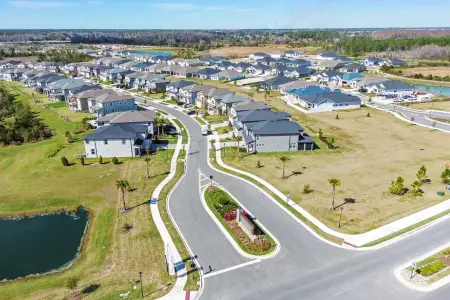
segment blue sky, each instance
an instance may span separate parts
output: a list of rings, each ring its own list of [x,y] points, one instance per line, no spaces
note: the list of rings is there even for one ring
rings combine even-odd
[[[450,1],[444,0],[279,0],[130,0],[0,0],[0,28],[6,29],[17,28],[90,28],[113,29],[210,29],[223,28],[227,29],[246,28],[310,28],[379,27],[450,27]]]

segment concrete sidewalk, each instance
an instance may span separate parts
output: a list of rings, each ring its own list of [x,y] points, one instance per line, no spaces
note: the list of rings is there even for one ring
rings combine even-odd
[[[345,244],[357,248],[366,244],[395,233],[408,227],[418,223],[450,209],[450,199],[449,199],[431,207],[375,229],[362,234],[357,234],[355,235],[338,232],[328,227],[299,205],[293,201],[289,201],[288,205],[289,205],[300,213],[316,226],[326,233],[343,239]],[[229,166],[224,163],[221,157],[221,143],[216,142],[215,146],[217,150],[216,153],[216,158],[219,165],[229,170],[248,176],[262,184],[281,199],[286,199],[287,196],[266,181],[252,174]],[[450,215],[440,218],[440,220],[447,219]],[[377,245],[376,248],[382,247],[384,245]]]

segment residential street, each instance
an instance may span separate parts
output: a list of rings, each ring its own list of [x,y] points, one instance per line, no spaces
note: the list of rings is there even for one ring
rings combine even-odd
[[[160,104],[147,101],[147,104],[168,112],[181,121],[187,128],[190,134],[190,144],[186,175],[171,195],[169,205],[170,210],[188,243],[202,267],[204,274],[211,273],[205,279],[204,288],[201,299],[372,299],[409,299],[448,299],[450,295],[450,287],[444,287],[434,292],[428,293],[416,292],[405,287],[394,277],[394,270],[398,265],[448,242],[449,219],[378,251],[353,251],[335,247],[318,239],[281,209],[260,191],[244,181],[212,170],[207,163],[207,140],[200,132],[200,126],[189,116]],[[255,215],[259,220],[280,242],[281,249],[276,257],[215,275],[215,272],[251,261],[239,254],[231,245],[205,210],[200,201],[198,169],[207,176],[213,175],[215,181],[227,189]],[[416,121],[425,120],[421,115],[415,117]],[[143,103],[143,99],[137,97],[137,101]]]

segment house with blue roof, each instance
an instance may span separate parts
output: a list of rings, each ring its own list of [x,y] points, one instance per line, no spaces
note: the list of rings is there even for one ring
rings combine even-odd
[[[283,72],[284,76],[296,78],[305,77],[312,75],[315,72],[314,69],[307,67],[299,67],[295,68],[289,68]]]
[[[340,110],[357,109],[361,107],[361,100],[355,96],[342,93],[339,91],[335,91],[333,92],[326,92],[310,95],[300,96],[298,97],[299,105],[308,110],[308,112],[327,112],[336,110]]]
[[[308,85],[306,86],[289,90],[286,93],[285,100],[289,103],[295,104],[299,104],[301,100],[300,99],[305,96],[309,96],[321,93],[330,92],[330,90],[328,87],[317,85]]]
[[[366,77],[362,74],[358,73],[346,73],[341,76],[343,77],[339,77],[337,82],[339,86],[349,86],[351,82],[357,79],[363,78]]]

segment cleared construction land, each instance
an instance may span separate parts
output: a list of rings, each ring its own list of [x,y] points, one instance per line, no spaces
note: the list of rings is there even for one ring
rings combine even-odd
[[[426,76],[430,75],[443,77],[450,76],[450,67],[448,66],[440,66],[436,67],[421,67],[407,68],[403,68],[401,69],[404,75],[409,76],[417,74],[421,74],[425,76]]]

